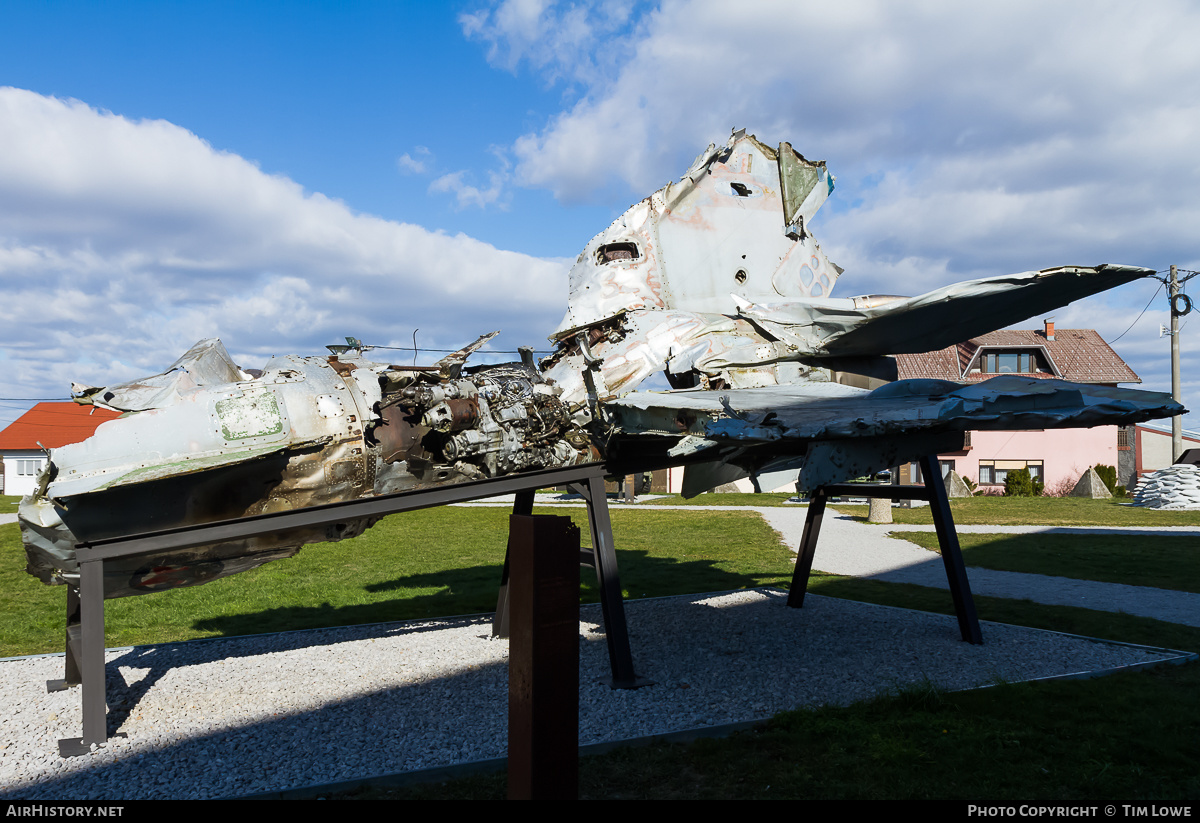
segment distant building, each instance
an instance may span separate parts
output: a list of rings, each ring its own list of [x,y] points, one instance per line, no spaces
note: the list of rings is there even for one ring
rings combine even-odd
[[[1135,426],[1122,427],[1120,448],[1121,462],[1118,466],[1118,481],[1131,490],[1141,477],[1171,465],[1179,455],[1172,456],[1172,434],[1169,422],[1165,426],[1161,424],[1139,424]],[[1200,433],[1185,431],[1183,435],[1182,450],[1200,449]]]
[[[117,412],[91,406],[84,406],[71,402],[41,402],[0,432],[0,459],[3,465],[2,494],[25,496],[34,490],[37,477],[45,466],[47,459],[42,447],[51,449],[78,442],[90,437],[101,423],[119,416]]]
[[[1005,330],[993,332],[936,352],[896,355],[899,379],[928,378],[968,383],[981,381],[1003,374],[1017,374],[1036,378],[1061,379],[1077,383],[1115,386],[1122,383],[1141,383],[1140,378],[1093,329],[1055,329],[1053,321],[1047,319],[1043,330]],[[985,489],[1002,491],[1008,471],[1026,468],[1050,490],[1072,483],[1093,464],[1119,466],[1119,436],[1129,436],[1117,426],[1019,431],[971,431],[964,450],[939,456],[944,473],[952,469]],[[917,481],[915,464],[901,469],[901,483]]]

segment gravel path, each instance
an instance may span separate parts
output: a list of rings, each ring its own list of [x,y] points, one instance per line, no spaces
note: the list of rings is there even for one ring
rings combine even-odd
[[[356,627],[112,650],[107,655],[111,723],[129,735],[86,757],[60,759],[55,740],[80,734],[79,691],[46,694],[44,681],[61,675],[61,656],[0,661],[0,797],[34,799],[216,798],[313,785],[500,756],[506,751],[507,641],[491,640],[486,617]],[[634,691],[613,691],[600,682],[607,672],[606,646],[598,630],[599,606],[584,607],[581,628],[581,744],[765,718],[783,709],[826,703],[844,704],[926,680],[948,689],[1114,668],[1165,659],[1167,653],[985,622],[982,647],[961,642],[954,618],[810,595],[803,610],[787,609],[783,593],[764,590],[628,602],[627,607],[636,669],[656,685]]]

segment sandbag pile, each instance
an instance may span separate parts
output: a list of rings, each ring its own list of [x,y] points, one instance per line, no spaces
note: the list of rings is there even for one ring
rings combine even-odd
[[[1200,467],[1192,465],[1172,465],[1147,476],[1140,481],[1133,501],[1134,505],[1164,509],[1200,509]]]

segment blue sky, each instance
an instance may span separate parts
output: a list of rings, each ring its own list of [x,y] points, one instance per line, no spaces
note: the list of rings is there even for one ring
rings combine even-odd
[[[829,256],[847,270],[834,294],[917,293],[956,281],[1065,264],[1110,262],[1200,269],[1194,238],[1199,224],[1200,9],[1169,0],[1137,8],[1117,2],[808,2],[668,0],[658,3],[515,0],[499,3],[21,3],[0,1],[0,353],[0,398],[64,397],[72,381],[98,385],[157,372],[201,337],[220,336],[241,365],[258,367],[270,354],[317,353],[346,333],[378,345],[408,345],[415,327],[422,346],[452,348],[499,327],[498,349],[541,343],[564,311],[566,269],[585,242],[630,204],[682,173],[701,148],[738,126],[828,163],[839,185],[811,228]],[[1150,280],[1058,311],[1058,328],[1095,327],[1110,341],[1128,328],[1158,286]],[[1156,331],[1168,316],[1162,295],[1116,347],[1153,390],[1169,391],[1168,343]],[[1188,376],[1195,329],[1184,328],[1186,404],[1200,408],[1200,378]],[[14,419],[29,404],[0,400],[0,425]]]

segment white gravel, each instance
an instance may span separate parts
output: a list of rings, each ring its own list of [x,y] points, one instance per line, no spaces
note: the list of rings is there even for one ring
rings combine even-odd
[[[107,653],[110,728],[128,735],[82,758],[61,759],[56,740],[81,734],[79,689],[48,695],[44,681],[62,676],[62,655],[0,661],[0,797],[7,799],[219,798],[322,784],[504,756],[507,715],[507,641],[492,640],[487,617],[354,627],[112,650]],[[584,744],[762,719],[784,709],[828,703],[844,704],[926,680],[947,689],[1092,672],[1162,660],[1168,653],[984,622],[984,646],[962,643],[954,618],[810,595],[803,610],[788,609],[783,592],[756,591],[627,602],[636,671],[656,684],[636,691],[614,691],[603,684],[609,665],[597,605],[581,609],[580,742]],[[1200,626],[1200,595],[971,568],[968,575],[974,592],[1143,614]],[[909,528],[863,525],[828,510],[814,566],[827,571],[946,587],[938,556],[886,533]],[[755,508],[795,550],[806,513],[805,507]],[[1151,529],[1156,534],[1197,531]]]
[[[0,795],[6,799],[218,798],[360,778],[505,755],[508,642],[490,639],[486,617],[366,626],[112,650],[107,653],[111,726],[128,735],[85,757],[61,759],[55,741],[80,734],[79,690],[46,694],[45,680],[61,676],[61,655],[0,661]],[[627,608],[637,671],[656,685],[634,691],[614,691],[601,682],[609,668],[596,605],[581,610],[580,744],[766,718],[783,709],[827,703],[844,704],[926,680],[948,689],[1116,668],[1167,658],[1166,653],[985,622],[982,647],[961,642],[954,618],[810,595],[803,610],[787,609],[783,592],[759,590],[728,594],[630,601]]]

